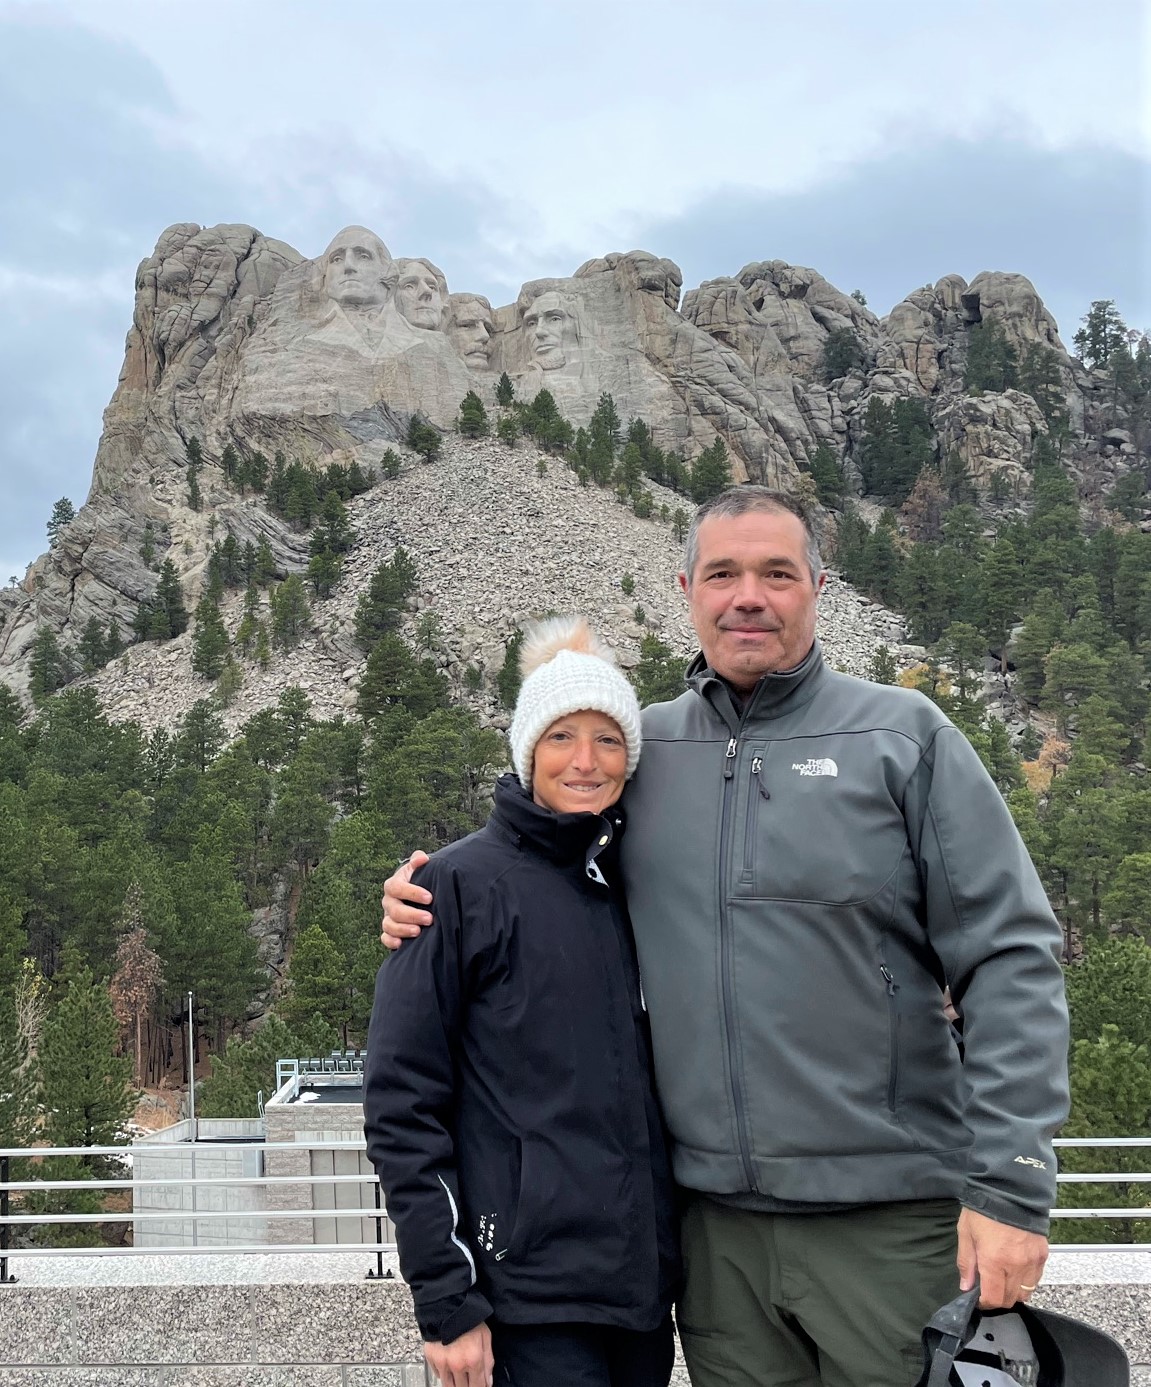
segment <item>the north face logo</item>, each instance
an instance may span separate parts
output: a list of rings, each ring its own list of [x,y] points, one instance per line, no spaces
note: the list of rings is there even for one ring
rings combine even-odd
[[[830,758],[811,758],[804,762],[793,763],[791,768],[804,776],[826,776],[835,777],[839,774],[836,762]]]

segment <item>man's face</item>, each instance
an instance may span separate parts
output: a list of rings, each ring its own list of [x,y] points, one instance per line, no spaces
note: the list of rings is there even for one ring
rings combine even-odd
[[[384,280],[385,268],[377,247],[356,231],[338,235],[325,253],[325,287],[328,295],[341,305],[363,307],[380,305],[385,301],[387,292]]]
[[[413,326],[428,330],[435,330],[440,327],[443,310],[443,298],[438,279],[430,268],[418,262],[410,262],[403,267],[396,287],[396,301],[401,313]]]
[[[523,319],[523,327],[537,364],[544,370],[558,369],[566,364],[569,352],[576,344],[575,322],[559,295],[552,291],[538,296],[528,308]]]
[[[456,348],[469,366],[479,369],[488,367],[493,326],[491,316],[477,299],[458,304],[454,307],[449,332]]]
[[[710,668],[739,690],[749,692],[762,675],[794,668],[804,659],[814,641],[817,597],[825,579],[821,573],[817,585],[812,580],[806,557],[806,534],[799,518],[789,513],[753,511],[734,518],[709,517],[699,527],[697,564],[689,585],[686,574],[680,573],[680,582],[688,598],[691,617]]]

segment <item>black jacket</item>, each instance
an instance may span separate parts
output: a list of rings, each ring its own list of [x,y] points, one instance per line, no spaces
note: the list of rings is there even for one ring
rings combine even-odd
[[[435,923],[384,963],[377,982],[365,1077],[365,1131],[424,1338],[449,1342],[491,1315],[511,1323],[585,1321],[645,1331],[656,1326],[670,1307],[678,1282],[672,1179],[651,1076],[650,1042],[630,930],[619,888],[609,886],[623,815],[555,814],[536,806],[511,775],[497,784],[495,809],[485,829],[437,853],[415,879],[434,893]]]

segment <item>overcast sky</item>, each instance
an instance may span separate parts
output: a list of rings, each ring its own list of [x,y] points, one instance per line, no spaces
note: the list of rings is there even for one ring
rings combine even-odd
[[[0,583],[45,549],[44,526],[56,498],[85,499],[103,410],[114,389],[132,309],[134,268],[171,222],[247,222],[313,256],[349,221],[372,226],[396,255],[428,255],[445,269],[450,285],[508,303],[526,278],[568,274],[592,255],[641,247],[677,260],[688,285],[773,257],[812,266],[844,289],[862,288],[877,313],[941,275],[1001,268],[1029,275],[1069,338],[1091,299],[1114,298],[1129,324],[1151,329],[1151,99],[1148,0],[619,0],[357,0],[46,0],[0,3]]]

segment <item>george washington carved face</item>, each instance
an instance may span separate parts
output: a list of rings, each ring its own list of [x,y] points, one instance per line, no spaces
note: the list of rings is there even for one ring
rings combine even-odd
[[[392,264],[387,248],[375,234],[362,227],[350,226],[338,233],[322,256],[324,271],[324,285],[327,295],[340,306],[357,310],[379,307],[386,301],[388,294],[388,279]]]

